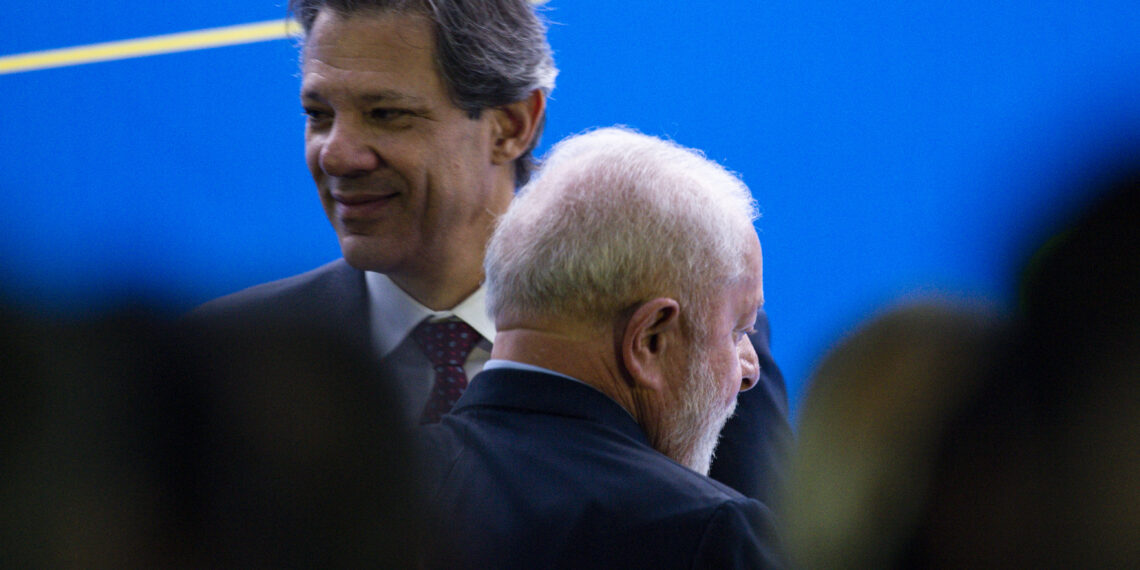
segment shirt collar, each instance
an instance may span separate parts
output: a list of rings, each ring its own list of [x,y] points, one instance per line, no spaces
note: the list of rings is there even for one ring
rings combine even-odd
[[[484,365],[483,370],[506,369],[540,373],[560,377],[588,387],[594,390],[612,400],[610,396],[599,390],[596,387],[577,378],[539,366],[520,362],[502,359],[491,359]],[[633,414],[619,404],[619,407],[629,415],[632,420]]]
[[[511,369],[528,371],[542,373],[561,377],[566,379],[585,384],[585,383],[578,379],[546,368],[535,365],[514,361],[502,359],[491,359],[484,365],[483,370],[500,369]]]
[[[467,323],[489,342],[493,342],[496,331],[493,323],[485,312],[485,290],[482,285],[474,292],[450,310],[434,311],[422,305],[382,273],[367,271],[365,275],[371,306],[371,319],[373,334],[380,357],[385,357],[401,344],[416,326],[425,319],[439,320],[455,317]]]

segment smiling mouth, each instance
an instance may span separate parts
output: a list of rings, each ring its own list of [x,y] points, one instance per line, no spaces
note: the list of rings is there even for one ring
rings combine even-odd
[[[399,193],[394,193],[383,195],[372,195],[332,196],[335,203],[336,214],[340,219],[348,221],[373,219],[382,214],[390,204],[394,202]]]

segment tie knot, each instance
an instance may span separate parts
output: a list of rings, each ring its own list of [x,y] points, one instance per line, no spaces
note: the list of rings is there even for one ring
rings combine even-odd
[[[412,334],[413,338],[434,366],[463,366],[468,356],[481,337],[471,326],[460,320],[448,320],[435,322],[424,321],[415,328]]]

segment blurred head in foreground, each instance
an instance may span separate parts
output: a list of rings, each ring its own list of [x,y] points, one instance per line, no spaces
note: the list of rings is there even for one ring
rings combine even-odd
[[[1007,326],[957,310],[904,309],[870,323],[826,356],[804,405],[793,489],[789,496],[791,549],[803,568],[1025,568],[1134,567],[1140,556],[1140,360],[1140,172],[1132,161],[1126,169],[1109,171],[1109,177],[1091,180],[1094,204],[1036,250],[1021,276],[1020,307]]]
[[[999,325],[989,315],[947,304],[930,302],[895,308],[859,328],[830,351],[816,370],[803,405],[787,507],[789,544],[803,568],[893,568],[920,520],[934,455],[948,416],[973,391],[987,365]]]
[[[10,314],[4,315],[1,375],[6,385],[1,414],[0,500],[4,567],[209,567],[232,568],[372,565],[412,567],[418,509],[410,479],[411,452],[401,419],[365,362],[324,338],[301,331],[259,329],[256,334],[182,328],[148,315],[129,312],[89,322],[52,323]]]

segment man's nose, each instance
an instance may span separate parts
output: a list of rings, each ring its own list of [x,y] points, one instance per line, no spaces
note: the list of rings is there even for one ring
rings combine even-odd
[[[758,356],[753,346],[749,337],[745,336],[740,342],[739,348],[741,363],[741,367],[742,377],[740,391],[743,392],[755,386],[759,382],[760,369]]]
[[[337,121],[330,130],[320,151],[320,167],[325,174],[335,177],[354,177],[366,174],[378,168],[382,161],[362,129],[345,121]]]

